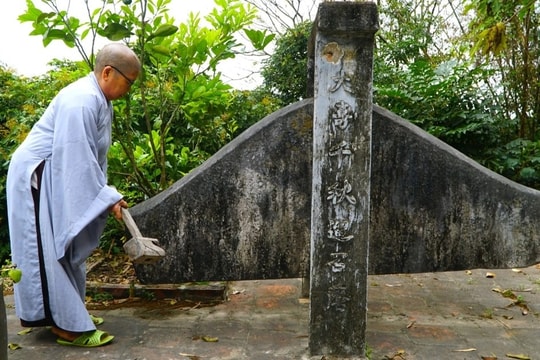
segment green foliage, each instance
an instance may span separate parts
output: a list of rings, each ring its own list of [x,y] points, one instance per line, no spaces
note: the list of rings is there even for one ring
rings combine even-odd
[[[534,141],[523,139],[516,139],[508,143],[486,152],[485,157],[479,161],[484,165],[510,179],[517,182],[533,188],[540,189],[540,141]]]
[[[244,29],[244,32],[254,46],[255,50],[262,50],[272,42],[275,38],[275,34],[270,34],[265,30]]]
[[[446,62],[434,67],[428,62],[421,59],[393,74],[400,81],[393,81],[388,83],[375,81],[375,102],[409,120],[449,144],[470,156],[478,156],[488,149],[498,144],[501,139],[502,125],[496,123],[491,115],[498,110],[490,107],[489,96],[479,85],[481,81],[487,74],[483,70],[454,62]]]
[[[53,41],[61,41],[67,46],[71,48],[76,47],[86,63],[92,68],[92,60],[85,52],[80,40],[86,36],[86,32],[80,35],[79,31],[84,24],[77,18],[70,16],[67,11],[60,9],[56,0],[41,0],[42,3],[47,6],[50,11],[43,11],[35,6],[33,0],[26,0],[27,9],[25,13],[21,14],[18,19],[22,22],[30,22],[34,30],[29,34],[37,36],[41,34],[44,47],[48,46]],[[88,0],[85,3],[88,10]],[[105,6],[105,0],[102,5]]]
[[[99,244],[99,248],[103,250],[103,253],[109,255],[113,254],[114,255],[119,254],[123,252],[123,244],[130,239],[125,235],[127,234],[125,226],[113,217],[109,216],[107,219],[106,227],[100,239]]]
[[[42,35],[44,47],[48,45],[54,40],[62,40],[66,46],[71,48],[75,46],[76,33],[80,26],[80,22],[78,18],[69,17],[66,11],[60,11],[57,6],[56,1],[42,1],[52,8],[55,12],[46,12],[42,11],[36,7],[31,0],[27,0],[26,3],[27,7],[27,11],[18,18],[22,22],[31,22],[34,29],[31,35]]]
[[[472,55],[476,57],[478,62],[482,62],[494,69],[495,73],[489,84],[493,87],[493,92],[499,94],[504,105],[504,112],[499,115],[509,118],[516,118],[519,124],[513,137],[531,140],[538,139],[540,124],[540,73],[538,69],[538,59],[540,52],[540,15],[537,1],[524,0],[514,1],[492,0],[467,0],[466,5],[466,11],[474,17],[469,26],[469,38],[474,44],[471,50]]]
[[[117,156],[112,162],[111,173],[125,176],[126,180],[116,184],[121,190],[130,193],[139,192],[137,199],[153,196],[167,187],[198,165],[232,139],[236,126],[221,115],[226,111],[231,98],[230,87],[223,82],[217,68],[220,62],[234,57],[236,48],[240,46],[236,38],[236,33],[248,26],[254,18],[254,12],[237,1],[222,1],[215,1],[218,6],[204,18],[210,26],[201,26],[201,18],[191,13],[186,23],[174,25],[174,20],[165,15],[167,0],[156,4],[148,1],[148,10],[154,19],[150,23],[136,17],[136,6],[124,7],[124,24],[131,24],[131,31],[137,35],[136,46],[140,52],[144,67],[139,88],[133,89],[130,97],[115,103],[116,114],[115,133],[117,139],[110,154]],[[113,183],[121,180],[115,175]]]
[[[107,292],[100,292],[96,289],[92,289],[88,288],[86,291],[86,297],[91,299],[92,302],[100,303],[101,302],[108,302],[114,300],[114,296],[111,293]]]
[[[226,112],[223,116],[232,120],[236,126],[235,134],[239,134],[266,116],[278,110],[281,106],[281,102],[273,96],[267,90],[262,87],[251,91],[233,91],[233,97]]]
[[[427,59],[440,57],[441,53],[435,44],[435,38],[448,29],[448,22],[437,13],[441,11],[438,0],[386,0],[380,6],[380,31],[376,34],[379,41],[377,50],[379,59],[390,67],[396,68],[403,64],[407,64],[420,59]]]
[[[264,63],[264,67],[262,73],[265,88],[274,96],[281,100],[284,105],[290,104],[303,98],[306,96],[307,62],[307,46],[311,31],[312,25],[311,21],[306,21],[293,28],[287,30],[284,35],[277,39],[275,48],[272,54]]]

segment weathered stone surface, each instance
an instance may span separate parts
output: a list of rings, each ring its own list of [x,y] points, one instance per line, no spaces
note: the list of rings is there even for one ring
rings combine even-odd
[[[372,162],[370,268],[373,274],[458,270],[478,267],[491,268],[503,268],[531,265],[540,261],[540,192],[513,182],[485,168],[456,150],[408,122],[383,109],[375,107],[373,122],[373,145]]]
[[[374,36],[378,29],[377,8],[374,3],[351,3],[337,2],[320,4],[315,28],[314,65],[314,105],[312,194],[310,293],[310,327],[309,346],[311,355],[363,356],[365,352],[365,334],[367,319],[367,278],[368,270],[370,191],[372,116],[372,77]]]
[[[378,17],[378,13],[376,4],[372,2],[365,2],[362,4],[356,4],[349,2],[320,3],[315,22],[320,32],[331,33],[337,35],[341,38],[350,38],[365,37],[372,39],[374,32],[378,30],[379,26]],[[374,49],[370,49],[372,54]]]

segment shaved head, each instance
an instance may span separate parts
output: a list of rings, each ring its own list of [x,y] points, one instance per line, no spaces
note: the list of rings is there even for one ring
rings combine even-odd
[[[140,72],[141,65],[139,60],[135,53],[126,45],[118,43],[112,43],[103,47],[97,54],[94,72],[97,75],[101,73],[106,65],[114,66],[125,72]]]

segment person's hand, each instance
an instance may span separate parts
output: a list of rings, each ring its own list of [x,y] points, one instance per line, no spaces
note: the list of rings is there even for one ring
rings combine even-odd
[[[113,216],[118,220],[122,220],[122,208],[128,208],[128,205],[126,201],[122,199],[116,203],[109,209]]]

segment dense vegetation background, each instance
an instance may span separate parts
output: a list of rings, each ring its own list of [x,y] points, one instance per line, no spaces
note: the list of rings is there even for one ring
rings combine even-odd
[[[82,61],[54,60],[46,74],[29,79],[0,64],[0,259],[9,258],[9,244],[5,200],[5,181],[10,155],[26,135],[58,90],[92,70],[95,55],[93,45],[86,49],[83,43],[100,38],[128,43],[139,54],[144,66],[140,79],[125,98],[115,102],[114,141],[110,152],[109,179],[125,196],[131,205],[161,192],[201,163],[245,129],[275,110],[305,97],[306,83],[307,44],[318,0],[215,0],[215,8],[202,18],[194,13],[183,23],[178,23],[167,13],[171,0],[88,0],[88,18],[77,18],[60,8],[56,0],[27,0],[27,11],[18,19],[32,23],[34,35],[43,37],[44,47],[54,40],[78,49]],[[491,169],[517,182],[540,189],[540,90],[539,1],[469,0],[379,0],[380,30],[377,34],[374,69],[374,101],[421,127]],[[235,89],[222,80],[219,64],[240,54],[264,56],[261,86],[252,90]],[[123,232],[119,224],[111,220],[102,239],[102,247],[119,250]]]

